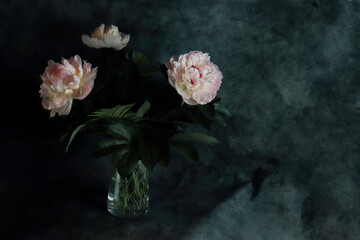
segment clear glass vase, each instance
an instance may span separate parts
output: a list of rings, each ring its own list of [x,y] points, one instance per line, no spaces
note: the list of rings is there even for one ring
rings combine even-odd
[[[115,161],[113,161],[112,174],[110,179],[109,186],[107,202],[107,208],[110,213],[115,216],[120,217],[137,217],[146,214],[149,208],[149,191],[148,176],[148,172],[145,166],[139,161],[130,175],[126,178],[122,178],[119,174],[116,167]]]

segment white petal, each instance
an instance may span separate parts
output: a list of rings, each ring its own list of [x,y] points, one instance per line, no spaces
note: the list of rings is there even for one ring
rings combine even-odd
[[[104,35],[104,42],[106,47],[109,48],[113,48],[118,51],[119,50],[123,49],[126,46],[129,39],[128,38],[124,39],[126,41],[123,41],[120,37],[113,35]]]
[[[105,46],[104,42],[95,38],[91,38],[88,36],[83,34],[82,37],[82,42],[89,47],[98,49],[100,48],[104,48]]]

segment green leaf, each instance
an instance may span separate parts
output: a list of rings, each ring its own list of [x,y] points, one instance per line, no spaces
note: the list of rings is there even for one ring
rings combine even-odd
[[[157,142],[149,141],[145,138],[141,136],[139,136],[138,141],[138,149],[140,158],[142,161],[145,167],[150,171],[152,171],[156,164],[159,159],[160,150],[156,143]]]
[[[66,133],[62,134],[59,140],[60,143],[62,143],[66,138],[69,134],[70,133]]]
[[[150,171],[159,163],[166,166],[169,162],[169,145],[168,141],[173,134],[176,130],[176,126],[172,123],[156,121],[148,119],[138,124],[138,131],[136,139],[134,142],[136,142],[138,146],[138,150],[140,158],[146,167]]]
[[[174,125],[175,123],[176,129],[176,130],[180,132],[180,131],[184,131],[187,127],[188,129],[188,125],[182,122],[177,121],[173,121]]]
[[[132,55],[132,60],[136,63],[147,63],[149,62],[145,54],[144,53],[133,50]]]
[[[169,118],[173,121],[178,121],[188,123],[201,125],[204,129],[211,130],[211,120],[204,115],[199,109],[186,107],[181,107],[183,108],[178,108],[172,109],[169,113]]]
[[[160,69],[152,64],[148,59],[144,53],[140,52],[134,50],[132,55],[132,59],[131,59],[136,65],[140,75],[142,76],[146,76],[154,74],[159,72],[160,70]],[[129,60],[130,59],[129,55],[128,55],[125,57]]]
[[[97,131],[91,132],[95,135],[101,136],[107,138],[111,138],[120,140],[124,140],[129,141],[129,138],[132,136],[129,136],[130,132],[125,131],[125,136],[123,135],[124,133],[117,131],[117,127],[111,127],[109,128],[101,131]],[[121,129],[122,131],[124,130],[122,129]]]
[[[94,148],[93,151],[93,155],[96,157],[106,156],[107,155],[112,154],[116,151],[118,151],[125,147],[129,144],[129,142],[125,140],[114,139],[110,138],[104,138],[96,143]]]
[[[221,100],[221,98],[217,96],[212,100],[212,103],[220,102]]]
[[[81,124],[83,125],[80,125],[75,129],[71,135],[68,143],[66,148],[66,152],[68,152],[69,147],[73,140],[76,135],[85,127],[86,127],[86,124]]]
[[[139,160],[135,157],[134,152],[132,149],[126,148],[121,149],[121,150],[114,153],[113,158],[115,158],[115,163],[117,167],[117,170],[119,174],[122,178],[125,178],[129,176],[133,170],[135,166]]]
[[[117,135],[118,137],[116,138],[121,138],[122,137],[130,141],[131,140],[135,125],[136,124],[132,121],[127,119],[119,119],[117,120],[112,122],[107,125],[107,129],[106,130],[108,134],[111,134],[115,136]]]
[[[197,152],[196,148],[189,144],[182,142],[170,142],[171,145],[182,155],[187,159],[193,162],[198,164],[200,163],[199,160],[198,152]]]
[[[196,132],[179,132],[181,133],[176,133],[173,137],[174,140],[186,140],[198,142],[212,145],[220,143],[216,138],[200,133]]]
[[[148,110],[149,110],[151,106],[149,102],[146,100],[142,106],[141,105],[137,112],[138,115],[142,117],[143,116],[145,115]]]
[[[215,110],[216,111],[228,117],[232,116],[231,115],[231,113],[223,106],[219,104],[214,103],[216,104],[214,104]]]
[[[116,139],[110,138],[105,138],[97,142],[97,146],[102,149],[107,148],[113,146],[128,144],[129,144],[129,141]]]
[[[201,111],[205,116],[209,118],[213,118],[215,115],[215,108],[213,103],[207,103],[209,104],[201,105],[195,105],[194,107]]]
[[[87,127],[88,131],[92,133],[94,135],[101,136],[107,138],[130,141],[135,130],[136,122],[135,120],[124,118],[115,119],[111,118],[100,118],[96,119],[92,119],[87,122]]]
[[[226,122],[225,121],[219,113],[216,113],[215,116],[215,121],[219,123],[222,127],[226,128],[227,126]]]
[[[131,57],[129,56],[130,52],[128,50],[125,55],[125,58],[129,61],[131,61]]]
[[[113,108],[103,109],[101,109],[89,115],[89,117],[98,118],[121,118],[125,116],[135,104],[130,104],[128,105],[119,105]]]

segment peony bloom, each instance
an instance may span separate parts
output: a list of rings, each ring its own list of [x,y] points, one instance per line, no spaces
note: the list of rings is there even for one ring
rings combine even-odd
[[[51,110],[50,117],[54,117],[57,112],[60,115],[68,115],[71,109],[73,99],[82,100],[90,93],[94,85],[94,79],[96,78],[97,68],[91,68],[91,64],[81,60],[80,56],[76,55],[68,60],[62,59],[61,63],[55,63],[54,61],[50,60],[44,72],[41,76],[43,82],[40,87],[40,96],[42,98],[42,104],[45,109]]]
[[[105,24],[101,24],[100,26],[95,29],[93,33],[90,36],[82,34],[82,42],[89,47],[98,49],[101,48],[112,48],[118,51],[124,48],[127,44],[129,42],[130,36],[121,32],[119,32],[117,27],[112,25],[105,28]]]
[[[206,104],[212,101],[215,97],[217,92],[220,87],[223,76],[217,65],[211,62],[208,53],[203,53],[199,51],[192,51],[188,53],[175,58],[173,57],[166,63],[169,82],[183,98],[184,102],[190,105]]]

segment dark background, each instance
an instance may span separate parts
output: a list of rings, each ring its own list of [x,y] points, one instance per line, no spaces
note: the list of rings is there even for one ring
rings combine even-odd
[[[359,163],[360,111],[360,2],[356,0],[273,0],[189,0],[75,1],[43,0],[25,1],[16,0],[0,2],[1,97],[0,166],[0,239],[241,239],[298,240],[302,239],[331,240],[359,239],[360,234],[360,167]],[[230,127],[226,130],[216,126],[211,134],[223,142],[214,147],[198,145],[202,164],[197,166],[174,154],[168,168],[156,167],[150,178],[150,211],[146,217],[135,220],[116,219],[106,211],[106,198],[111,159],[107,158],[95,159],[90,157],[91,139],[79,137],[68,155],[42,143],[44,137],[57,133],[57,129],[49,129],[49,115],[41,106],[38,75],[42,74],[49,60],[59,61],[77,54],[90,62],[97,57],[98,51],[86,47],[81,41],[81,33],[88,34],[101,23],[117,25],[121,31],[131,35],[129,46],[145,53],[156,63],[163,63],[172,56],[196,50],[210,53],[211,60],[219,66],[224,76],[223,83],[218,95],[234,115],[226,121]]]

